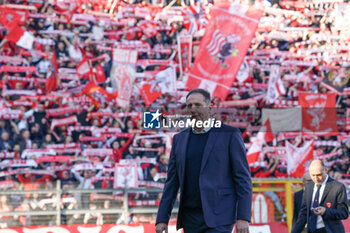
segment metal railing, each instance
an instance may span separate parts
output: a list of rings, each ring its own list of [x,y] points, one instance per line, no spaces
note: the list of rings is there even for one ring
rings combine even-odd
[[[130,219],[130,215],[150,215],[155,218],[158,208],[155,197],[159,199],[158,195],[163,190],[152,188],[122,189],[61,189],[61,185],[58,180],[54,190],[0,190],[0,220],[4,218],[8,221],[15,221],[11,226],[17,226],[16,221],[23,226],[25,218],[35,218],[29,225],[56,225],[67,224],[68,217],[74,220],[74,216],[80,216],[76,220],[83,221],[75,223],[85,223],[85,217],[91,215],[95,216],[100,215],[113,215],[112,223],[116,223],[118,218],[119,223],[129,223]],[[297,179],[253,179],[253,193],[264,193],[267,191],[271,191],[277,194],[284,194],[278,196],[280,202],[283,203],[283,214],[275,210],[276,221],[286,221],[290,232],[291,228],[293,212],[293,193],[302,187],[300,187],[301,180]],[[50,203],[41,206],[50,205],[50,208],[22,209],[18,207],[10,211],[5,211],[1,208],[4,195],[8,200],[12,197],[16,197],[24,203],[30,201],[35,202],[35,197],[41,196],[41,201],[45,200],[51,200]],[[155,201],[148,205],[135,206],[130,204],[136,202],[128,195],[135,195],[140,194],[146,194],[146,199]],[[64,205],[64,200],[69,197],[76,202],[69,207],[69,202]],[[110,198],[93,200],[90,198],[99,196],[108,197]],[[173,212],[174,217],[178,211],[178,208],[174,208]],[[110,206],[104,206],[106,199]],[[285,220],[278,215],[285,214]],[[153,194],[153,199],[147,195]],[[346,189],[350,191],[350,185]],[[85,215],[83,220],[82,215]]]

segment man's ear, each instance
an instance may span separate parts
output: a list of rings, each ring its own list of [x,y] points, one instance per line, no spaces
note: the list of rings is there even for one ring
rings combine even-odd
[[[208,108],[209,112],[211,112],[213,106],[212,103],[209,103]]]

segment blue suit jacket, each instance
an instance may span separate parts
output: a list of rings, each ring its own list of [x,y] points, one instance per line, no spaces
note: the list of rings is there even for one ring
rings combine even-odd
[[[294,201],[293,216],[292,225],[294,226],[297,221],[299,213],[301,208],[303,195],[304,193],[304,189],[301,189],[301,190],[295,193],[294,196]]]
[[[328,178],[327,183],[321,199],[320,206],[326,207],[326,212],[322,217],[327,233],[345,233],[345,230],[341,220],[348,218],[349,214],[347,203],[347,196],[345,186],[342,184],[329,177]],[[309,182],[305,187],[304,195],[303,196],[301,209],[299,213],[298,219],[294,226],[293,225],[292,233],[300,233],[309,219],[311,203],[312,203],[312,196],[313,192],[314,184],[313,182]]]
[[[233,224],[239,219],[250,221],[251,219],[252,187],[250,174],[246,156],[246,151],[240,131],[236,128],[222,124],[221,128],[211,128],[205,148],[201,165],[199,182],[201,199],[205,222],[210,227],[214,227],[222,225]],[[180,204],[177,222],[177,229],[184,227],[181,221],[182,209],[182,197],[184,185],[184,176],[187,144],[191,128],[174,135],[170,157],[167,177],[159,207],[156,223],[168,223],[171,213],[179,189],[180,187]]]

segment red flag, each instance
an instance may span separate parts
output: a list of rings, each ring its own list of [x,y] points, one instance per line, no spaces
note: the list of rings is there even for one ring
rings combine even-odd
[[[179,59],[180,69],[182,73],[186,72],[186,73],[190,70],[192,63],[192,36],[190,35],[182,35],[177,38],[178,40],[178,53]]]
[[[144,35],[145,34],[147,38],[153,37],[154,36],[158,33],[156,25],[153,24],[149,21],[142,21],[139,23],[139,27],[142,31]]]
[[[272,131],[269,119],[267,119],[264,124],[260,129],[256,136],[251,138],[251,142],[250,140],[251,145],[247,153],[247,159],[249,164],[252,163],[257,162],[259,159],[260,153],[262,152],[262,148],[264,144],[264,143],[273,141],[275,137]]]
[[[23,29],[19,26],[15,26],[9,33],[6,37],[7,40],[12,42],[16,44],[16,45],[24,48],[30,50],[32,49],[32,46],[34,41],[34,37],[29,33]]]
[[[287,163],[287,172],[290,177],[302,177],[303,175],[306,171],[308,164],[307,162],[313,159],[313,155],[314,149],[313,141],[310,141],[304,144],[304,146],[300,147],[301,148],[296,147],[287,141],[286,141]]]
[[[226,5],[214,7],[212,9],[211,19],[201,42],[200,47],[186,84],[189,89],[198,88],[204,88],[211,92],[214,96],[222,99],[226,98],[246,53],[249,47],[250,42],[254,35],[263,11],[260,9],[234,3],[230,5]]]
[[[301,92],[299,95],[299,103],[302,108],[302,128],[303,132],[338,132],[337,123],[336,100],[336,93],[326,93],[322,94]]]
[[[197,3],[192,4],[188,7],[182,10],[182,14],[184,18],[184,27],[186,28],[190,35],[194,35],[196,33],[201,29],[207,25],[208,21],[207,16],[203,7],[203,4],[196,2]]]
[[[147,107],[158,98],[160,97],[162,93],[160,89],[156,89],[154,85],[150,84],[155,80],[155,76],[154,78],[152,78],[147,82],[142,85],[139,89],[141,96],[143,99]]]
[[[267,119],[264,124],[266,132],[265,130],[265,133],[264,138],[265,142],[271,142],[273,141],[275,137],[272,131],[270,121],[271,120]]]
[[[55,3],[54,4],[58,12],[63,13],[65,13],[73,11],[77,6],[76,2],[74,1],[55,1]]]
[[[146,104],[148,106],[154,101],[163,93],[174,93],[177,91],[176,84],[176,72],[174,67],[169,66],[167,69],[161,71],[155,75],[155,77],[147,81],[147,83],[143,84],[140,89],[140,93]]]
[[[117,93],[110,93],[92,81],[90,81],[85,87],[80,95],[77,96],[79,96],[83,94],[87,95],[94,103],[97,108],[99,108],[101,104],[103,104],[109,101],[110,99],[115,98],[115,94]]]
[[[4,25],[6,28],[10,30],[18,25],[20,21],[22,16],[21,15],[16,13],[16,11],[10,9],[4,8],[6,9],[3,9],[0,15],[0,23]]]
[[[57,76],[58,72],[58,68],[56,56],[55,50],[54,48],[52,55],[49,68],[47,75],[47,79],[45,83],[46,91],[47,89],[47,94],[57,89],[58,87],[58,80]]]
[[[104,83],[106,80],[106,78],[104,70],[101,64],[100,64],[94,68],[94,72],[96,77],[96,82],[99,83]]]
[[[88,78],[89,78],[89,76],[92,71],[90,64],[90,62],[88,58],[84,58],[77,64],[76,69],[76,73],[79,77]]]

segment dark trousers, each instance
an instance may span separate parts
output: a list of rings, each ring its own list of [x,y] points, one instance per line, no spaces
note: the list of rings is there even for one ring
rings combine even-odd
[[[184,210],[182,215],[182,219],[184,227],[184,233],[232,233],[233,228],[233,224],[228,225],[218,226],[215,228],[211,228],[206,225],[202,211],[188,211]]]
[[[319,228],[318,230],[317,228],[315,232],[312,233],[327,233],[326,230],[326,228]],[[311,232],[309,231],[308,231],[309,233]]]

